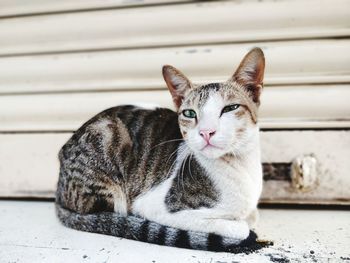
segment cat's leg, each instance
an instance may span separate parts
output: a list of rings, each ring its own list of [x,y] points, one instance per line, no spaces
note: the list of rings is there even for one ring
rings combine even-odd
[[[150,214],[147,218],[156,222],[166,225],[178,228],[185,230],[202,232],[213,233],[223,236],[233,238],[238,240],[242,240],[248,237],[249,233],[249,227],[247,222],[243,220],[235,220],[231,219],[223,213],[216,211],[213,209],[197,209],[195,210],[183,210],[178,212],[172,213],[168,213]]]
[[[237,220],[227,211],[220,209],[210,208],[184,209],[179,211],[173,212],[170,211],[165,201],[165,197],[173,180],[170,179],[165,181],[154,189],[138,197],[132,204],[132,212],[137,215],[146,218],[151,221],[161,224],[185,230],[212,233],[241,240],[245,239],[249,234],[249,228],[247,222],[241,220]]]
[[[83,214],[100,212],[105,211],[113,211],[114,205],[113,195],[104,189],[107,189],[100,185],[97,187],[91,184],[87,184],[85,180],[81,180],[81,178],[71,178],[68,180],[60,180],[58,184],[58,189],[56,196],[56,202],[63,206],[65,208],[75,212]]]
[[[123,191],[121,186],[116,185],[114,190],[113,193],[114,211],[115,212],[121,215],[126,216],[127,216],[128,212],[127,202],[127,198],[125,192]]]
[[[234,238],[240,240],[247,238],[249,234],[249,227],[247,222],[243,220],[236,220],[229,218],[226,214],[221,212],[214,209],[200,209],[196,210],[185,210],[177,212],[171,215],[175,218],[171,221],[176,221],[179,226],[183,225],[188,227],[189,230],[201,231],[213,233],[223,236]]]
[[[131,146],[131,141],[127,137],[126,130],[122,123],[117,119],[113,121],[105,118],[89,125],[80,137],[72,137],[63,147],[59,155],[61,166],[57,192],[57,200],[64,208],[84,214],[106,211],[114,211],[124,215],[127,215],[127,201],[123,186],[123,176],[120,169],[125,167],[120,165],[123,161],[115,150],[122,148],[128,153]],[[127,154],[123,154],[123,158],[128,158]]]

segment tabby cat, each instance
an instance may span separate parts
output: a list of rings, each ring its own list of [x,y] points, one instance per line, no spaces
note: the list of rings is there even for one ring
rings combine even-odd
[[[227,82],[202,85],[192,84],[179,70],[167,65],[163,67],[163,75],[176,107],[176,112],[165,108],[150,109],[128,105],[111,108],[99,113],[79,128],[62,148],[59,154],[60,170],[56,199],[56,206],[58,217],[64,225],[79,230],[110,235],[162,245],[213,251],[239,252],[247,248],[258,247],[257,236],[250,228],[257,214],[257,204],[262,188],[262,171],[260,159],[259,130],[257,123],[257,116],[263,82],[265,62],[262,50],[254,47],[245,57],[232,77]]]

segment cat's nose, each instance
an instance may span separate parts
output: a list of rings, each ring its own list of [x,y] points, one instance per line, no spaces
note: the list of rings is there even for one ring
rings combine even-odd
[[[199,135],[205,139],[205,141],[209,142],[210,138],[217,132],[214,130],[200,130],[199,134],[201,134]]]

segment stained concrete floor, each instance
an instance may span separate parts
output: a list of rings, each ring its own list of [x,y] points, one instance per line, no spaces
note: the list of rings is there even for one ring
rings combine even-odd
[[[198,263],[205,262],[209,263],[240,262],[350,262],[350,211],[261,209],[260,220],[258,231],[260,237],[274,241],[274,246],[249,255],[240,254],[217,253],[173,248],[154,245],[107,236],[76,231],[63,227],[58,221],[55,215],[53,202],[13,201],[0,201],[0,262],[115,262],[130,263],[139,262],[160,263],[183,262]]]

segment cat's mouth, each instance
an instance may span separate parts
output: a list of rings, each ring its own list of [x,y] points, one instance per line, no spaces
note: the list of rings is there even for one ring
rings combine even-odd
[[[223,150],[223,148],[212,144],[209,142],[200,150],[203,151],[209,149],[216,149]]]

